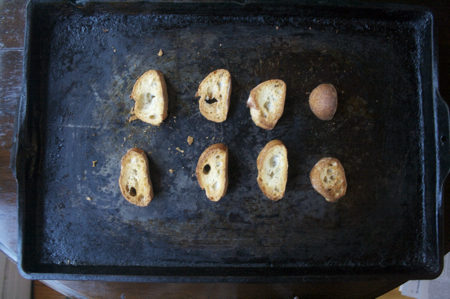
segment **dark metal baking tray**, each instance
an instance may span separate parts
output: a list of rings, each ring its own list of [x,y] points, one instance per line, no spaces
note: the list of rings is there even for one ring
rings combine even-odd
[[[443,268],[441,186],[449,168],[449,128],[448,109],[438,95],[437,58],[433,15],[426,9],[416,7],[351,3],[236,2],[224,3],[98,2],[53,2],[32,0],[27,8],[26,41],[24,55],[24,88],[17,114],[15,147],[12,162],[18,184],[19,220],[19,244],[18,265],[22,275],[30,279],[91,279],[127,281],[230,282],[289,282],[352,279],[415,279],[436,277]],[[128,96],[136,79],[148,69],[160,69],[165,75],[169,97],[169,116],[160,127],[153,127],[140,121],[128,122],[133,102]],[[118,185],[121,157],[134,145],[148,152],[155,197],[147,208],[130,205],[121,195]],[[282,140],[288,148],[289,172],[286,196],[275,203],[264,197],[257,184],[256,157],[265,144],[275,138]],[[263,130],[253,125],[246,102],[250,90],[262,81],[279,77],[287,83],[286,110],[273,131]],[[194,173],[198,157],[207,146],[221,141],[229,147],[229,188],[226,196],[216,203],[209,201],[199,187]],[[207,121],[199,112],[195,92],[204,76],[218,68],[228,69],[232,75],[232,96],[228,119],[220,124]],[[312,189],[308,176],[313,165],[325,155],[339,158],[347,171],[348,193],[338,203],[328,203]],[[310,112],[307,93],[324,82],[335,84],[339,95],[339,105],[333,121],[320,121]],[[187,136],[195,137],[192,145],[187,144]]]

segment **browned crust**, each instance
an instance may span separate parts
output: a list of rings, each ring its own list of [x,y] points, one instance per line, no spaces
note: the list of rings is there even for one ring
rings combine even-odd
[[[325,198],[328,202],[336,202],[346,194],[347,184],[344,168],[338,159],[330,157],[324,157],[315,164],[310,173],[310,177],[311,183],[314,189]],[[340,178],[344,181],[339,185],[335,187],[342,188],[343,192],[337,198],[332,191],[329,191],[324,187],[320,177],[321,170],[329,164],[336,161],[338,169],[344,176]]]
[[[201,97],[200,101],[199,102],[199,108],[202,115],[209,120],[215,122],[220,123],[226,120],[227,118],[229,108],[230,104],[230,100],[232,89],[231,75],[228,70],[224,69],[219,69],[212,72],[205,77],[202,81],[195,95],[196,98]],[[228,73],[229,81],[228,79],[229,90],[228,95],[225,99],[226,110],[225,114],[225,118],[218,121],[205,112],[204,114],[204,105],[205,105],[201,91],[206,82],[209,77],[213,77],[220,72],[224,72]]]
[[[285,188],[284,188],[282,196],[278,197],[275,197],[271,195],[269,190],[267,190],[265,185],[260,181],[260,173],[262,170],[264,162],[266,158],[266,156],[272,148],[279,145],[283,146],[286,150],[287,153],[287,149],[284,144],[284,143],[279,140],[275,139],[266,144],[267,145],[263,148],[258,156],[257,161],[258,178],[257,179],[258,184],[261,190],[264,194],[265,196],[274,201],[277,201],[284,197],[285,193]],[[287,180],[287,173],[286,175],[286,182]]]
[[[286,88],[286,84],[283,80],[277,79],[272,79],[261,83],[251,90],[247,104],[251,109],[260,110],[257,99],[259,91],[261,87],[267,84],[271,84],[282,83]],[[274,115],[275,116],[274,121],[268,122],[263,118],[258,118],[258,122],[254,121],[256,125],[264,129],[271,130],[275,127],[278,121],[281,117],[284,111],[286,92],[285,88],[282,99],[282,108],[279,112]]]
[[[205,189],[202,178],[202,173],[205,162],[207,161],[209,157],[214,155],[218,152],[225,152],[225,185],[224,189],[222,193],[219,197],[215,198],[211,197],[207,197],[212,201],[219,201],[226,194],[228,186],[228,147],[221,143],[219,143],[212,145],[205,150],[201,155],[198,161],[196,169],[196,174],[199,185],[203,191]]]
[[[309,104],[312,111],[319,119],[324,120],[331,120],[334,116],[336,112],[337,108],[338,102],[337,92],[335,88],[332,84],[321,84],[314,89],[311,93],[309,97]]]
[[[167,119],[168,113],[168,98],[167,87],[165,82],[164,75],[161,71],[157,70],[150,70],[141,75],[135,83],[131,94],[130,97],[132,99],[136,102],[138,99],[139,94],[137,92],[137,83],[145,76],[150,73],[155,72],[158,77],[158,78],[161,83],[161,85],[163,93],[164,104],[164,108],[161,120],[161,123],[158,124],[158,127],[166,117]],[[145,122],[150,123],[145,120],[138,118]]]
[[[121,162],[121,171],[119,179],[119,186],[122,194],[125,198],[129,202],[138,206],[147,206],[153,198],[154,196],[152,184],[149,172],[149,168],[148,159],[145,153],[146,152],[136,147],[128,150],[126,154],[122,157]],[[128,195],[128,192],[126,192],[126,183],[122,182],[124,178],[123,179],[123,174],[122,170],[126,167],[126,161],[132,153],[136,153],[143,157],[145,162],[145,166],[148,171],[147,176],[148,179],[147,182],[150,187],[149,189],[149,193],[144,195],[146,200],[144,203],[142,203]]]

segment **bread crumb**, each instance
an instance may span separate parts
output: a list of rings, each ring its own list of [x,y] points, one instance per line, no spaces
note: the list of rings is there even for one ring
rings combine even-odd
[[[279,28],[279,26],[276,26],[276,30],[280,29]]]
[[[94,133],[92,136],[96,136]]]
[[[101,29],[105,32],[108,32],[110,30],[106,29]]]
[[[129,118],[129,122],[131,122],[136,120],[139,118],[135,115],[134,115]]]
[[[126,141],[126,137],[124,137],[124,141]]]
[[[161,48],[159,52],[157,55],[160,57],[162,57],[164,53],[163,52]]]
[[[116,49],[114,49],[113,52],[116,52]]]
[[[222,46],[222,44],[219,44],[219,46]]]
[[[90,197],[86,197],[86,200],[91,201],[93,199]]]
[[[182,150],[178,147],[176,147],[176,150],[182,153],[184,153],[184,150]]]
[[[169,172],[172,173],[175,171],[173,169],[169,169]]]
[[[208,137],[207,135],[206,139],[210,138]]]
[[[97,160],[93,161],[92,162],[92,167],[95,167],[97,162]]]
[[[187,141],[190,146],[192,144],[194,140],[193,137],[189,136],[188,135]]]
[[[148,154],[152,154],[151,150],[150,152],[149,150]]]

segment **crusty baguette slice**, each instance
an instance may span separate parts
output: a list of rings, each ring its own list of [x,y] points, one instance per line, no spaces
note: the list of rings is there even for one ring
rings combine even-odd
[[[273,79],[264,82],[255,87],[250,93],[250,95],[247,104],[250,108],[252,119],[257,126],[268,130],[272,130],[282,115],[284,110],[286,91],[286,85],[284,81],[277,79]]]
[[[127,201],[138,206],[147,206],[154,196],[152,184],[149,173],[149,166],[147,157],[145,152],[138,148],[132,148],[124,155],[121,161],[121,171],[119,181],[120,190]]]
[[[134,111],[136,116],[141,120],[156,126],[159,126],[167,116],[168,104],[168,95],[163,73],[157,70],[149,70],[140,77],[136,82],[131,93],[130,98],[134,99],[135,101]]]
[[[288,170],[287,150],[284,144],[279,140],[272,140],[261,151],[257,159],[258,176],[257,180],[260,188],[265,195],[270,199],[276,201],[284,197],[287,182]]]
[[[347,184],[344,168],[338,159],[329,157],[325,157],[318,161],[313,168],[310,173],[310,177],[311,183],[314,189],[325,198],[328,202],[335,202],[346,194]]]
[[[200,97],[199,106],[200,111],[204,117],[211,121],[220,123],[226,120],[230,104],[231,86],[231,75],[226,69],[218,69],[207,76],[201,83],[195,96],[196,97]]]
[[[228,147],[221,143],[218,143],[210,146],[203,152],[199,159],[196,170],[198,182],[202,190],[206,189],[206,196],[212,201],[219,201],[226,194],[228,186]]]

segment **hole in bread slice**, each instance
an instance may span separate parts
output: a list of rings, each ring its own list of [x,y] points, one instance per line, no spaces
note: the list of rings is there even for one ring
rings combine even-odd
[[[211,166],[208,164],[206,164],[203,168],[203,174],[208,175],[211,169]]]
[[[207,96],[205,100],[206,103],[211,104],[218,102],[218,100],[214,98],[211,98],[211,99]]]
[[[273,168],[275,168],[278,164],[280,157],[280,155],[275,155],[271,157],[270,160],[270,166]]]
[[[135,197],[137,194],[136,189],[133,187],[131,187],[127,185],[127,190],[130,195],[130,196]]]
[[[268,101],[264,104],[264,108],[270,113],[272,108],[272,103],[269,101]]]

